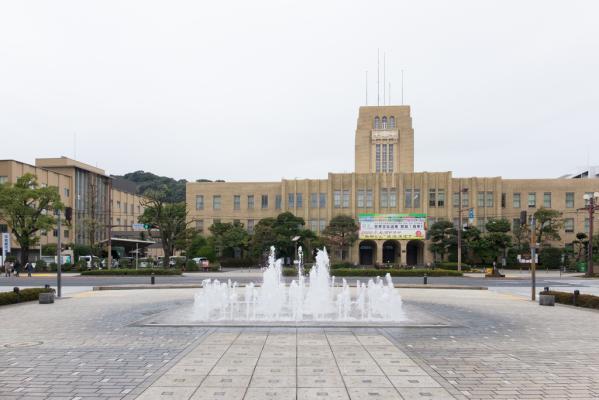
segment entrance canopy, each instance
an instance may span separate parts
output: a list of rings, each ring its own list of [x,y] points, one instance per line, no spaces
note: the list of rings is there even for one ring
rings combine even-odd
[[[123,257],[130,257],[135,255],[138,250],[141,254],[144,249],[156,243],[155,241],[139,239],[131,238],[111,237],[111,247],[114,249],[120,247],[124,249]],[[105,241],[99,242],[105,246],[108,240],[103,240]]]

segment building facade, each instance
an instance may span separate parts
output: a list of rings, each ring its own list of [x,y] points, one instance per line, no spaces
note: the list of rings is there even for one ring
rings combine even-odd
[[[107,240],[109,231],[112,237],[118,236],[120,232],[132,232],[132,225],[143,212],[142,196],[113,187],[113,179],[101,169],[66,157],[58,158],[39,158],[33,165],[13,160],[0,160],[0,183],[14,183],[27,172],[37,176],[39,186],[57,187],[65,208],[70,208],[71,220],[67,221],[64,214],[61,232],[56,229],[51,232],[40,232],[40,246],[57,243],[59,235],[63,244],[96,245]],[[11,254],[19,254],[19,246],[13,236],[11,241],[13,250]],[[9,231],[6,221],[0,221],[0,231],[5,232]],[[39,253],[39,249],[31,249],[34,259]]]
[[[358,221],[361,215],[377,215],[410,214],[425,217],[428,226],[439,220],[448,220],[458,226],[461,211],[463,222],[469,222],[484,231],[486,222],[492,218],[505,218],[516,224],[522,210],[532,213],[542,207],[554,209],[563,212],[564,223],[561,244],[573,242],[577,232],[589,232],[588,213],[577,210],[585,205],[583,198],[585,193],[599,191],[599,181],[594,179],[503,179],[499,177],[454,177],[451,171],[439,172],[414,172],[414,134],[409,106],[360,106],[355,137],[355,173],[329,173],[327,179],[298,179],[275,182],[193,182],[187,183],[186,198],[189,218],[198,231],[207,234],[209,226],[216,222],[240,222],[251,232],[261,218],[275,217],[282,212],[289,211],[305,220],[306,227],[318,233],[337,215],[350,215]],[[405,265],[421,265],[432,261],[426,237],[406,239],[360,239],[351,247],[350,258],[353,263],[367,265],[389,263]],[[469,221],[470,208],[475,216]]]

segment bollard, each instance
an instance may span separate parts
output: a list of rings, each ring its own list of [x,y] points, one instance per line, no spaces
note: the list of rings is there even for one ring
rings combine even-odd
[[[19,287],[13,287],[13,292],[17,294],[17,296],[20,292],[20,291]]]
[[[547,292],[549,292],[549,287],[544,287],[544,291]]]
[[[154,273],[152,273],[151,278],[151,284],[154,285],[155,283],[155,278]]]
[[[426,286],[427,282],[427,274],[425,273],[423,277],[423,284],[425,284]]]
[[[579,290],[575,290],[574,292],[573,301],[573,305],[576,306],[577,306],[577,299],[580,294],[580,291]]]

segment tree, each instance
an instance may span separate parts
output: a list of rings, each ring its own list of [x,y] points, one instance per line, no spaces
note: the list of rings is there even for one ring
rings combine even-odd
[[[275,246],[278,257],[294,257],[296,244],[292,239],[298,236],[297,246],[303,246],[310,247],[311,242],[315,240],[315,235],[310,231],[303,228],[304,224],[303,218],[297,217],[288,211],[280,214],[275,218],[266,218],[259,221],[254,228],[254,232],[251,241],[252,251],[255,257],[259,257],[265,254],[269,250],[270,246]]]
[[[502,253],[505,254],[506,249],[510,247],[512,243],[512,239],[508,232],[510,232],[511,228],[510,222],[504,218],[499,219],[490,219],[485,226],[488,233],[485,236],[489,253],[493,255],[496,260]]]
[[[149,225],[149,233],[152,237],[152,230],[158,230],[164,254],[164,263],[168,266],[168,260],[173,254],[178,241],[187,233],[187,213],[185,203],[169,203],[165,201],[167,197],[163,191],[145,193],[146,197],[141,203],[144,208],[144,212],[139,218],[139,222],[145,224]]]
[[[323,239],[327,245],[341,252],[343,258],[344,253],[358,238],[359,227],[351,216],[345,215],[339,215],[332,218],[328,225],[322,233]]]
[[[241,223],[217,223],[212,225],[209,229],[212,234],[211,239],[216,253],[223,257],[235,257],[236,254],[236,250],[244,251],[248,248],[250,241],[250,236]]]
[[[534,213],[536,224],[536,238],[537,242],[543,245],[544,241],[557,240],[562,240],[559,234],[559,230],[563,227],[562,213],[558,211],[545,208],[541,208]]]
[[[442,261],[447,253],[448,253],[451,247],[456,245],[457,231],[451,222],[444,220],[440,220],[431,225],[428,232],[431,243],[430,248],[431,252],[436,256],[438,255]]]
[[[39,239],[37,232],[41,230],[51,230],[55,225],[55,219],[51,211],[64,209],[57,187],[40,187],[34,174],[27,173],[17,179],[15,184],[6,184],[0,185],[0,216],[5,220],[21,249],[21,262],[24,266],[28,260],[29,249],[38,243]]]
[[[576,253],[576,261],[579,262],[587,258],[586,254],[588,250],[588,236],[585,232],[580,232],[576,234],[576,239],[572,242],[574,255]]]

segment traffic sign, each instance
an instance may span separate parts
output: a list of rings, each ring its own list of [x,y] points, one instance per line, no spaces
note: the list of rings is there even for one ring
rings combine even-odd
[[[132,229],[135,231],[143,231],[148,229],[149,227],[149,225],[147,224],[135,223],[133,224],[132,225]]]

